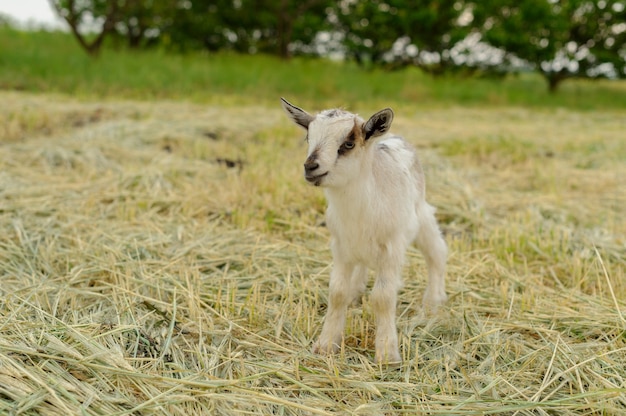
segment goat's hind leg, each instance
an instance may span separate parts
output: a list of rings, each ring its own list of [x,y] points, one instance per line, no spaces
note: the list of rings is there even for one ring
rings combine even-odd
[[[347,309],[350,303],[360,294],[365,284],[363,280],[367,275],[367,271],[361,267],[339,262],[336,262],[331,273],[330,279],[328,308],[320,336],[318,340],[313,346],[313,352],[330,354],[338,351],[340,347],[345,325]]]
[[[419,232],[416,239],[416,244],[422,253],[425,259],[428,271],[428,281],[426,290],[423,299],[423,305],[426,310],[430,312],[436,312],[437,308],[446,302],[447,298],[445,290],[445,271],[448,251],[446,243],[442,236],[438,226],[437,221],[434,215],[435,209],[427,204],[421,213],[421,223]]]

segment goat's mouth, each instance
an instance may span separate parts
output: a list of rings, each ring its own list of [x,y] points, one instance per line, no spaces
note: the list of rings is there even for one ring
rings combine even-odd
[[[328,171],[324,173],[319,175],[311,175],[305,174],[305,178],[307,181],[315,186],[320,186],[322,181],[324,177],[328,175]]]

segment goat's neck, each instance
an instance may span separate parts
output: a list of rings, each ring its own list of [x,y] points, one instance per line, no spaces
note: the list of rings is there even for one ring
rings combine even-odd
[[[349,183],[340,187],[336,187],[326,188],[325,192],[329,205],[334,205],[337,210],[346,209],[351,210],[353,213],[368,203],[368,199],[371,198],[371,191],[374,186],[374,174],[371,168],[373,166],[372,161],[372,152],[368,151],[359,166],[359,171]]]

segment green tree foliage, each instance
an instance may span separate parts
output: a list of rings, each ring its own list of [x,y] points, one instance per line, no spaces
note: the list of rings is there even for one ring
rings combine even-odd
[[[550,91],[555,91],[560,83],[569,77],[592,77],[603,76],[624,77],[624,71],[624,42],[626,34],[625,2],[612,0],[487,0],[477,3],[473,14],[484,24],[481,29],[485,41],[530,64],[546,78]]]
[[[287,58],[295,53],[315,53],[321,39],[341,39],[339,48],[348,59],[353,59],[365,66],[381,66],[390,69],[416,65],[427,72],[435,74],[462,69],[467,72],[479,69],[505,73],[511,69],[511,62],[533,68],[545,77],[552,92],[567,77],[626,77],[626,0],[309,0],[49,0],[61,16],[66,20],[81,46],[91,55],[97,55],[106,36],[121,39],[134,48],[156,43],[166,47],[181,50],[207,49],[212,51],[227,49],[245,53],[263,52]]]
[[[134,48],[153,43],[157,41],[163,29],[166,25],[171,24],[171,13],[181,6],[178,3],[167,0],[127,0],[123,1],[118,1],[118,7],[120,11],[115,27],[116,33],[126,39],[129,46]]]
[[[417,65],[429,72],[438,73],[455,66],[450,51],[459,42],[467,37],[472,32],[471,4],[461,0],[356,0],[347,2],[338,2],[336,6],[336,15],[339,30],[345,32],[345,44],[349,55],[361,63],[370,63],[395,68],[408,65]]]
[[[263,52],[275,54],[284,57],[289,57],[291,53],[289,45],[296,41],[306,44],[311,42],[319,32],[326,27],[326,10],[332,2],[328,0],[201,0],[185,1],[187,7],[178,11],[172,26],[166,29],[173,41],[184,47],[197,45],[213,50],[228,48],[241,52]]]

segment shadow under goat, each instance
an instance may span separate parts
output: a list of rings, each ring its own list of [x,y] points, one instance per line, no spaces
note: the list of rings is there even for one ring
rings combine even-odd
[[[423,299],[424,308],[432,312],[446,301],[445,284],[445,272],[447,248],[434,215],[435,209],[426,202],[424,174],[414,149],[401,137],[388,133],[394,116],[390,108],[381,110],[365,121],[357,115],[338,109],[325,110],[313,116],[282,98],[282,106],[292,120],[307,131],[308,154],[304,164],[304,177],[310,184],[324,188],[327,201],[326,222],[332,237],[331,248],[334,264],[330,275],[329,304],[320,337],[313,347],[315,353],[336,353],[341,345],[348,305],[365,291],[368,269],[375,270],[376,276],[370,299],[376,322],[375,359],[377,363],[395,363],[401,361],[395,320],[397,296],[402,284],[401,274],[407,248],[413,241],[424,255],[428,270],[428,283]]]

